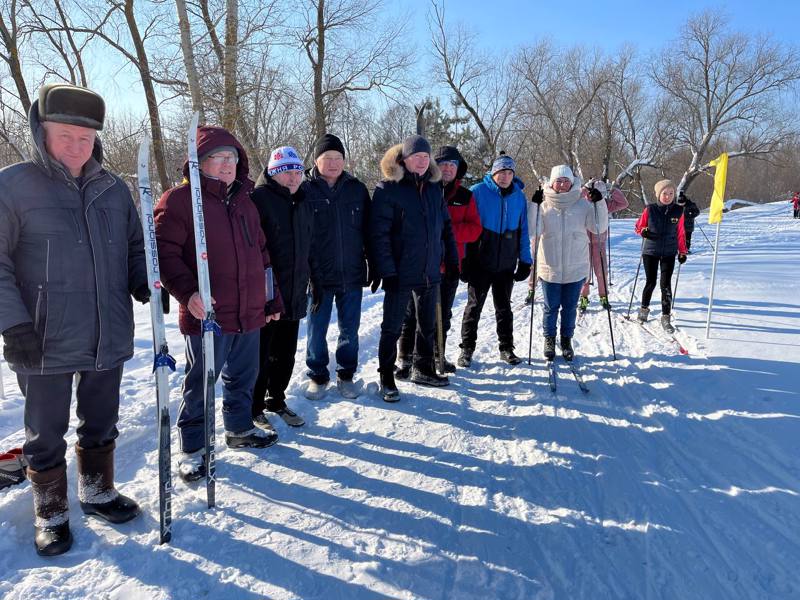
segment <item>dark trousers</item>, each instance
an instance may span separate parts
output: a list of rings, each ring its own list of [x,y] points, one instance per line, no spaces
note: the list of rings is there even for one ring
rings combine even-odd
[[[17,375],[18,384],[25,399],[24,421],[26,440],[23,447],[23,451],[33,471],[44,471],[65,464],[66,443],[64,439],[69,424],[73,379],[77,382],[76,396],[77,400],[76,414],[79,420],[76,432],[79,444],[84,450],[106,446],[118,437],[117,425],[119,404],[119,392],[123,366],[114,369],[47,375]]]
[[[435,335],[435,318],[437,291],[437,285],[432,286],[385,292],[383,307],[383,320],[381,326],[381,334],[379,344],[379,370],[391,372],[397,357],[397,342],[400,337],[404,321],[406,317],[409,301],[413,302],[417,318],[416,335],[414,354],[415,365],[433,369],[433,351]]]
[[[643,255],[642,260],[646,277],[646,281],[642,296],[641,307],[649,307],[652,294],[655,288],[659,268],[660,266],[660,286],[661,294],[662,314],[666,315],[670,314],[672,299],[671,279],[674,269],[676,257],[672,256],[658,257],[660,256]]]
[[[417,324],[416,308],[414,302],[410,300],[407,307],[406,317],[403,323],[398,347],[400,360],[412,360],[417,337],[420,333]],[[458,287],[459,282],[458,278],[448,279],[443,277],[440,284],[443,337],[446,346],[446,338],[451,325],[452,313],[452,308]],[[438,338],[434,337],[434,347],[438,353]]]
[[[245,431],[253,427],[249,408],[251,404],[257,366],[258,331],[242,334],[226,334],[214,336],[214,349],[215,375],[223,381],[222,410],[225,431],[238,432]],[[186,344],[186,373],[183,385],[183,396],[179,411],[177,423],[180,432],[181,450],[185,452],[192,452],[204,446],[204,417],[205,413],[204,394],[206,384],[205,369],[202,353],[202,335],[197,335],[185,336]]]
[[[691,242],[692,238],[693,230],[686,230],[685,233],[685,239],[687,251],[691,249]]]
[[[259,368],[253,395],[252,410],[252,415],[256,416],[262,413],[265,408],[270,411],[276,411],[286,407],[285,398],[285,391],[289,384],[295,363],[299,328],[299,320],[287,320],[281,319],[277,321],[271,321],[260,329]]]
[[[491,289],[495,309],[497,333],[500,350],[513,349],[513,315],[511,307],[511,295],[514,281],[512,272],[485,273],[477,274],[471,279],[468,288],[468,298],[462,323],[461,337],[462,337],[461,347],[474,350],[477,339],[478,327],[481,313],[489,291]]]

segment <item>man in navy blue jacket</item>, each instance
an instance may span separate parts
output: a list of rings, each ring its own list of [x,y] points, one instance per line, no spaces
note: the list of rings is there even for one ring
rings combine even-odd
[[[431,147],[422,136],[412,136],[387,151],[381,162],[383,178],[374,191],[370,225],[372,256],[385,293],[379,350],[379,367],[382,398],[390,403],[400,398],[394,380],[394,365],[397,355],[397,345],[409,300],[413,298],[417,309],[418,329],[411,380],[416,383],[437,386],[448,385],[448,379],[437,374],[434,367],[435,310],[438,287],[441,280],[440,264],[445,263],[446,273],[452,277],[458,275],[459,261],[449,215],[443,196],[440,169],[431,159]]]

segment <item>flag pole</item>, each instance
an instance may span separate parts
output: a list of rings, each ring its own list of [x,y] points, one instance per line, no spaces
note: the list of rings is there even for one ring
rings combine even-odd
[[[715,278],[718,254],[719,250],[719,241],[721,221],[720,219],[716,224],[716,238],[714,246],[714,255],[712,267],[711,282],[709,296],[709,300],[707,312],[707,318],[705,335],[705,339],[709,339],[710,326],[712,311],[713,298],[715,285]]]

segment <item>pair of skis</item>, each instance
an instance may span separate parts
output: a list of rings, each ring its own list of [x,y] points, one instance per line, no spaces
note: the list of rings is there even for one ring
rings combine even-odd
[[[548,374],[548,381],[551,392],[556,394],[557,390],[557,383],[558,379],[557,374],[557,370],[555,364],[555,360],[547,360],[546,363]],[[584,394],[588,394],[590,390],[584,380],[582,375],[575,366],[572,361],[565,361],[579,388]]]
[[[169,399],[169,371],[175,371],[175,359],[170,355],[166,337],[161,296],[163,289],[161,284],[149,173],[150,139],[145,137],[139,148],[138,161],[138,185],[141,203],[141,219],[144,233],[148,280],[151,295],[150,306],[153,333],[154,367],[156,389],[159,445],[158,449],[159,485],[160,543],[170,542],[172,521],[171,508],[171,467]],[[194,113],[188,132],[188,147],[190,184],[199,290],[206,312],[201,328],[203,337],[202,356],[205,373],[204,402],[204,415],[207,502],[209,509],[215,505],[215,386],[214,335],[219,333],[211,302],[210,283],[197,149],[197,130],[199,115]]]

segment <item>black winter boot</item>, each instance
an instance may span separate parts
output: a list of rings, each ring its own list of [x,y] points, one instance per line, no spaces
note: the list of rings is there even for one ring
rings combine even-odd
[[[470,367],[471,365],[474,348],[462,347],[460,355],[457,361],[458,366],[463,367]]]
[[[562,353],[563,358],[567,361],[572,361],[574,357],[574,350],[573,350],[570,337],[561,336],[560,341],[560,345]]]
[[[512,347],[500,349],[500,356],[502,360],[511,365],[515,365],[520,364],[521,360],[514,352]]]
[[[545,359],[549,361],[554,360],[555,356],[555,336],[545,336],[544,341],[544,355]]]
[[[388,369],[385,372],[380,370],[380,383],[379,394],[385,402],[397,402],[400,398],[399,392],[396,386],[393,371]]]
[[[411,381],[416,384],[434,387],[441,387],[449,385],[449,379],[445,376],[439,375],[434,368],[432,359],[421,361],[412,368]]]
[[[67,552],[71,547],[73,540],[69,527],[67,495],[66,465],[42,471],[35,471],[29,468],[27,473],[31,483],[33,493],[35,521],[35,536],[34,541],[37,554],[44,556],[55,556]]]
[[[410,376],[412,367],[412,359],[403,357],[399,359],[400,361],[400,366],[395,370],[394,377],[399,380],[408,380]]]
[[[138,504],[133,500],[119,493],[114,486],[114,452],[115,444],[113,441],[105,446],[89,449],[83,448],[76,444],[76,452],[78,468],[79,498],[81,507],[86,515],[93,515],[112,523],[124,523],[138,516],[140,512]]]

